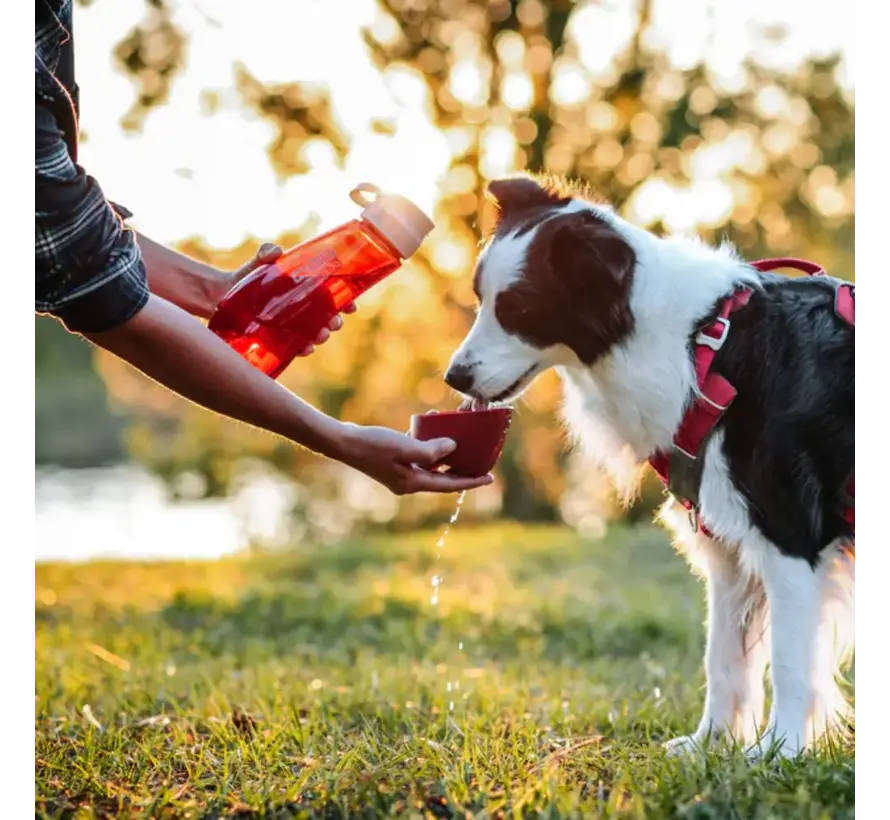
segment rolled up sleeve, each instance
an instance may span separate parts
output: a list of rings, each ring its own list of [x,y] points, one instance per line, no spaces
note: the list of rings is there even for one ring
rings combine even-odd
[[[124,225],[122,219],[131,215],[125,209],[108,202],[97,182],[72,161],[51,108],[38,98],[36,106],[35,209],[35,310],[61,319],[70,330],[83,333],[99,333],[123,324],[141,310],[149,296],[145,269],[134,232]]]

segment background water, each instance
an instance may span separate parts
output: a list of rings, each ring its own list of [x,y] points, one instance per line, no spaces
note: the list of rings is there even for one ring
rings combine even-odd
[[[267,475],[256,476],[233,496],[225,500],[171,501],[163,482],[138,466],[125,465],[92,469],[38,468],[35,481],[36,523],[35,560],[84,560],[95,558],[162,559],[211,558],[234,553],[254,542],[274,545],[287,537],[287,513],[293,502],[294,488]]]

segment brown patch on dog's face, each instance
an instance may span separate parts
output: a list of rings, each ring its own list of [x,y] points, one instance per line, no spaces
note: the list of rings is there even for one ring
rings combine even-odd
[[[447,384],[464,395],[487,401],[508,401],[520,395],[538,375],[553,366],[591,365],[631,334],[634,323],[629,301],[636,261],[634,251],[604,211],[584,202],[588,198],[576,188],[527,178],[493,181],[488,192],[497,207],[498,221],[477,263],[474,287],[481,306],[470,331],[452,357],[446,376]]]
[[[565,211],[578,194],[568,195],[572,189],[543,188],[531,178],[494,181],[488,189],[498,203],[500,214],[492,242],[535,231],[525,256],[525,263],[518,277],[495,297],[495,314],[504,331],[539,349],[561,344],[570,348],[584,364],[591,365],[633,331],[634,321],[629,302],[636,260],[633,249],[606,220],[589,210]],[[485,262],[477,267],[475,286],[478,290]]]

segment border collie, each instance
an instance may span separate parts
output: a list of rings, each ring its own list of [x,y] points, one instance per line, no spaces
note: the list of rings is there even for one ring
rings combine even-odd
[[[701,749],[718,740],[744,744],[752,757],[772,751],[793,758],[853,718],[836,678],[854,650],[854,534],[838,508],[837,497],[854,462],[854,331],[834,314],[834,285],[825,277],[790,278],[757,272],[725,245],[717,248],[681,237],[659,237],[632,225],[572,184],[549,178],[524,176],[491,182],[487,193],[497,206],[498,219],[478,258],[473,284],[480,308],[472,329],[453,356],[445,379],[454,389],[477,402],[506,402],[520,395],[540,372],[556,367],[565,386],[564,415],[574,440],[602,467],[625,500],[632,499],[648,457],[669,450],[696,386],[692,352],[699,329],[716,315],[717,307],[739,287],[752,290],[747,304],[732,315],[731,330],[712,366],[738,390],[736,399],[722,416],[703,450],[697,509],[703,528],[672,495],[659,513],[681,551],[707,584],[706,696],[703,715],[693,734],[667,742],[672,753]],[[764,672],[769,664],[773,703],[764,727]]]

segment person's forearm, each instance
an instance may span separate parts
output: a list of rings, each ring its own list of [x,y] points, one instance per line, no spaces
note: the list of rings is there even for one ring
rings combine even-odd
[[[87,336],[91,341],[125,360],[147,375],[173,391],[210,410],[280,435],[324,455],[342,460],[348,448],[347,438],[351,426],[337,421],[319,412],[251,365],[199,322],[162,298],[152,294],[147,304],[134,318],[114,330]]]
[[[149,287],[154,294],[178,306],[191,314],[205,319],[209,318],[226,288],[227,276],[217,269],[186,256],[156,242],[140,234],[136,234],[146,269]]]

